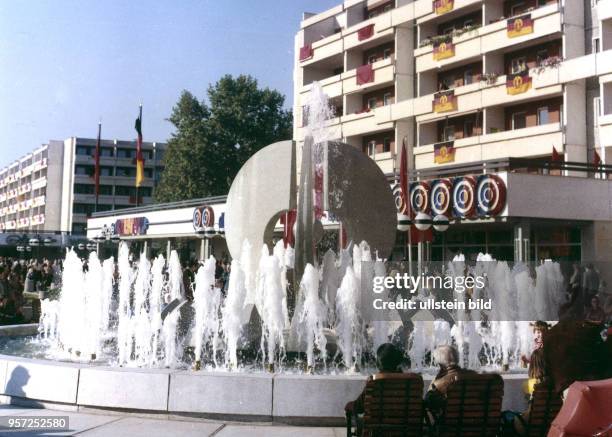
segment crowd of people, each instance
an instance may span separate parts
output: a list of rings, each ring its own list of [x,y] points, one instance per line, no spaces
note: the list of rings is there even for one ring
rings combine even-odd
[[[560,318],[565,318],[582,319],[598,323],[612,322],[612,294],[607,288],[606,281],[602,280],[599,273],[593,264],[589,263],[583,267],[576,262],[573,266],[573,272],[569,279],[568,301],[566,305],[561,309]]]
[[[215,288],[219,290],[223,297],[227,296],[227,292],[229,285],[229,280],[231,269],[231,262],[227,260],[227,258],[216,260],[215,277],[216,284]],[[201,265],[200,261],[191,261],[183,270],[183,282],[185,294],[187,300],[193,300],[193,289],[197,272]]]
[[[21,323],[30,319],[36,320],[39,307],[39,299],[60,282],[61,272],[61,261],[45,259],[38,260],[34,259],[27,260],[8,257],[0,257],[0,324],[8,324]],[[24,314],[24,304],[29,298],[34,301],[32,314]]]

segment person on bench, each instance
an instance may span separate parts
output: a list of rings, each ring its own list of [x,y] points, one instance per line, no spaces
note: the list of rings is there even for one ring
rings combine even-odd
[[[379,371],[379,374],[392,373],[402,373],[402,369],[400,367],[405,358],[402,352],[397,347],[390,343],[384,343],[377,349],[376,358],[377,367]],[[345,412],[350,414],[354,417],[364,412],[364,404],[365,388],[356,400],[348,402],[345,407]],[[367,380],[373,380],[372,375]]]
[[[434,421],[442,414],[446,401],[446,396],[449,386],[464,375],[473,375],[477,372],[459,367],[459,355],[457,349],[451,346],[445,345],[437,348],[433,353],[434,360],[439,365],[439,371],[429,387],[424,400],[426,409],[430,415],[430,420]]]

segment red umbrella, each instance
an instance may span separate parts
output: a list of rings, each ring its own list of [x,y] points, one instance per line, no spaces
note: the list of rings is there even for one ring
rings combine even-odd
[[[612,415],[612,378],[598,381],[576,381],[570,386],[563,406],[551,426],[548,437],[590,437],[605,430],[609,431],[612,436]],[[604,432],[601,436],[608,436]]]

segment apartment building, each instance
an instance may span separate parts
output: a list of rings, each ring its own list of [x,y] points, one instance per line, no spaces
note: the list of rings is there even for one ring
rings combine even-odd
[[[52,140],[16,161],[0,171],[0,232],[7,234],[22,234],[31,235],[51,233],[85,235],[87,219],[96,209],[94,172],[96,139],[71,137],[63,141]],[[100,151],[100,184],[97,211],[106,211],[144,205],[152,203],[153,191],[163,169],[162,159],[166,147],[165,143],[145,142],[142,146],[145,163],[145,179],[137,194],[135,186],[136,159],[136,141],[102,140]]]
[[[305,110],[315,82],[319,84],[335,109],[335,116],[327,121],[333,137],[361,149],[377,162],[392,183],[396,179],[402,143],[408,150],[412,211],[450,216],[451,226],[446,233],[434,233],[429,255],[433,259],[446,259],[458,251],[473,255],[483,250],[505,259],[547,259],[586,260],[609,259],[612,255],[612,233],[607,163],[612,163],[612,0],[348,0],[321,14],[305,13],[295,40],[294,138],[299,144],[304,138],[308,121]],[[491,203],[491,186],[496,196],[503,197],[501,207],[480,208],[481,201]]]

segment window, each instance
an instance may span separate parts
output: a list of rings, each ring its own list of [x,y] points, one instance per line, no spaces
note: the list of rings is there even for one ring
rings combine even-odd
[[[100,185],[99,188],[99,194],[102,195],[112,195],[113,193],[113,187],[110,185]]]
[[[87,175],[85,176],[93,175],[93,167],[91,166],[86,166],[79,165],[75,166],[75,174],[78,175]]]
[[[517,129],[521,129],[526,127],[526,112],[522,111],[521,112],[517,112],[512,114],[512,128],[513,130]]]
[[[90,156],[91,154],[91,150],[89,147],[81,146],[77,146],[76,149],[76,155],[83,156]]]
[[[338,67],[333,70],[333,75],[339,75],[343,73],[344,72],[344,68],[341,66],[342,67]]]
[[[514,74],[519,73],[525,70],[526,70],[526,58],[523,56],[515,58],[511,60],[511,73]]]
[[[598,53],[600,50],[600,38],[598,37],[592,39],[592,52],[594,53]]]
[[[136,171],[135,168],[121,167],[117,167],[116,170],[115,176],[120,177],[131,177],[136,175]]]
[[[463,80],[464,85],[467,85],[473,83],[473,73],[472,69],[468,69],[464,71]]]
[[[471,120],[466,120],[464,123],[463,136],[466,137],[470,137],[474,135],[474,122]]]
[[[453,33],[455,29],[455,26],[453,25],[443,29],[442,33],[445,35],[448,35]]]
[[[391,148],[391,138],[387,137],[383,139],[383,153],[388,152],[390,152]]]
[[[385,93],[383,96],[383,102],[384,106],[386,106],[392,104],[393,104],[393,97],[392,93]]]
[[[538,108],[537,113],[537,121],[538,125],[542,125],[550,123],[549,122],[549,111],[547,106],[542,107]]]
[[[391,10],[392,9],[392,5],[390,4],[388,4],[384,6],[383,11],[383,12],[387,12]]]
[[[446,126],[445,128],[444,126],[443,137],[443,141],[453,141],[455,138],[455,127],[453,126]]]
[[[81,235],[85,234],[86,232],[86,224],[84,223],[74,223],[72,227],[72,234]]]
[[[117,157],[120,158],[134,158],[136,155],[136,151],[132,149],[117,149]]]
[[[547,49],[538,50],[538,51],[536,55],[536,62],[538,66],[540,66],[544,64],[544,63],[548,58],[548,51]]]
[[[113,171],[112,167],[100,167],[100,176],[113,176]]]
[[[375,63],[377,60],[377,59],[376,55],[372,55],[368,56],[368,63],[371,64]]]
[[[375,155],[376,147],[376,141],[374,140],[372,140],[367,143],[367,154],[371,156]]]
[[[100,149],[100,156],[103,157],[112,157],[113,155],[113,150],[112,148],[104,147]]]
[[[388,48],[383,51],[383,58],[386,59],[390,58],[392,55],[392,49],[390,48]]]
[[[135,196],[136,194],[136,189],[135,187],[125,186],[116,186],[115,189],[115,195],[118,196]]]
[[[512,16],[523,13],[525,9],[525,3],[521,1],[516,3],[511,6],[511,14]]]
[[[464,27],[468,27],[473,25],[474,23],[473,19],[468,19],[464,21]]]
[[[598,125],[597,117],[601,116],[601,100],[599,96],[593,98],[593,107],[595,118],[594,125]]]
[[[79,184],[75,184],[74,189],[75,194],[94,194],[94,190],[95,186],[93,185]]]
[[[371,109],[375,109],[377,105],[377,100],[374,96],[374,98],[369,98],[367,102],[367,108],[371,110]]]
[[[90,204],[76,203],[73,206],[73,213],[76,214],[90,214],[92,213],[94,209],[94,205]]]

